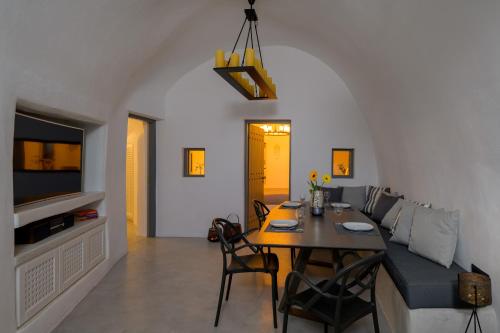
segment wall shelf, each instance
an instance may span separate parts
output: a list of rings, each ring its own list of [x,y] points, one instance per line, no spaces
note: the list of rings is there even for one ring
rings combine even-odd
[[[54,198],[34,203],[21,206],[14,209],[14,228],[18,228],[35,221],[52,216],[64,213],[104,199],[106,193],[102,192],[83,192],[77,194]]]
[[[100,217],[90,220],[75,222],[74,226],[62,231],[34,244],[24,244],[15,246],[15,265],[16,267],[58,247],[74,238],[75,238],[105,223],[108,217]]]

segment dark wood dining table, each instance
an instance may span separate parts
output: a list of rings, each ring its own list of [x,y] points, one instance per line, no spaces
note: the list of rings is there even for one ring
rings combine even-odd
[[[302,207],[303,214],[298,218],[298,209],[285,208],[280,206],[275,207],[267,217],[260,231],[252,233],[248,236],[248,240],[255,245],[266,247],[291,248],[298,248],[299,252],[295,261],[294,270],[299,272],[304,273],[313,249],[364,251],[381,251],[386,250],[385,244],[375,223],[365,215],[356,209],[344,209],[339,215],[331,208],[325,208],[324,216],[313,216],[309,211],[308,205]],[[302,232],[282,231],[277,232],[267,230],[271,220],[298,219]],[[367,233],[363,232],[347,232],[335,225],[344,222],[365,222],[374,225],[375,231]],[[298,290],[299,280],[292,280],[289,291],[292,295]],[[284,307],[284,299],[282,298],[280,306],[280,312]]]

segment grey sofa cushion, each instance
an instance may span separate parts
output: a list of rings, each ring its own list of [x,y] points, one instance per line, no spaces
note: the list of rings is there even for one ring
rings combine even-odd
[[[352,207],[360,210],[364,208],[366,201],[366,186],[361,186],[353,187],[345,186],[344,188],[343,186],[342,197],[342,202],[351,203]]]
[[[389,240],[391,236],[388,230],[380,229],[381,234],[385,241],[387,247],[386,254],[383,261],[383,265],[392,279],[406,303],[410,309],[427,308],[460,308],[464,306],[458,296],[458,273],[466,271],[455,263],[453,263],[448,270],[440,265],[410,252],[408,250],[406,246],[391,242]]]
[[[456,247],[458,235],[459,215],[458,211],[449,212],[439,208],[439,210],[421,207],[416,207],[414,214],[413,221],[408,250],[449,268],[452,263]]]
[[[380,224],[388,211],[394,206],[399,199],[404,199],[404,196],[395,196],[388,193],[382,192],[373,210],[371,217],[373,221]]]
[[[329,198],[328,198],[330,202],[341,202],[342,200],[343,187],[322,187],[320,188],[324,191],[328,191],[329,195]]]
[[[407,246],[409,244],[410,236],[411,231],[413,222],[413,217],[416,206],[412,205],[407,205],[402,207],[396,222],[395,228],[393,232],[393,235],[389,241],[399,243]]]

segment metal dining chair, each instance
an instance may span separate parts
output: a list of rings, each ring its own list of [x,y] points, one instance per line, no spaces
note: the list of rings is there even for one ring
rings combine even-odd
[[[262,202],[258,200],[253,200],[253,206],[259,222],[259,231],[262,227],[262,225],[265,221],[270,212],[270,209]],[[290,248],[291,265],[293,271],[295,260],[296,255],[295,251],[295,248]],[[270,252],[270,248],[268,246],[268,252]]]
[[[279,261],[277,256],[272,253],[264,253],[261,247],[255,247],[246,238],[247,233],[238,232],[234,225],[226,219],[217,218],[213,220],[212,225],[217,231],[219,237],[221,250],[223,257],[223,266],[222,277],[217,310],[214,327],[218,326],[225,286],[226,278],[229,274],[229,278],[226,295],[226,301],[228,300],[230,292],[233,274],[258,272],[263,273],[270,274],[272,279],[272,298],[273,318],[274,328],[277,328],[276,302],[278,298],[277,273],[279,269]],[[242,255],[236,254],[239,251],[247,248],[251,250],[252,254]],[[224,237],[229,234],[233,235],[229,238]],[[232,230],[229,233],[224,230]]]
[[[328,327],[333,325],[335,333],[339,333],[343,331],[354,322],[371,313],[375,332],[379,333],[379,329],[376,305],[375,287],[377,273],[384,255],[383,251],[362,259],[357,253],[347,252],[342,256],[353,255],[360,259],[338,271],[337,275],[330,279],[315,284],[302,274],[296,271],[289,273],[286,279],[284,299],[285,305],[283,327],[283,333],[287,332],[288,314],[295,315],[323,323],[325,332],[328,332]],[[303,282],[310,288],[293,295],[287,293],[294,278]],[[370,290],[370,300],[366,301],[359,297],[363,292]]]

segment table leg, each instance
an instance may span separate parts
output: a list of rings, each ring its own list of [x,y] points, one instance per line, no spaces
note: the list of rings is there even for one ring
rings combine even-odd
[[[301,248],[295,262],[294,270],[304,274],[308,262],[312,252],[312,249]],[[287,292],[282,294],[290,294],[292,295],[296,293],[300,283],[300,280],[293,278],[290,284],[290,288]],[[279,307],[279,311],[282,312],[284,311],[286,302],[285,297],[282,297]]]

